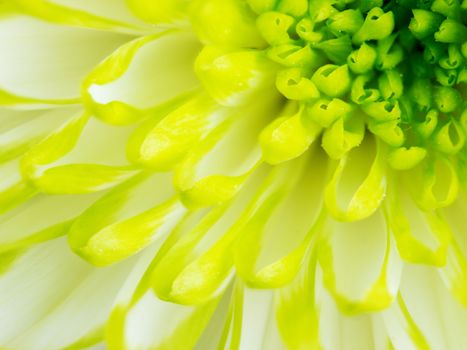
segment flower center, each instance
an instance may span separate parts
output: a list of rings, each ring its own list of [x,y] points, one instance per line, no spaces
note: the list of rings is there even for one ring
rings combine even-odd
[[[304,103],[307,112],[305,117],[329,131],[338,121],[342,126],[342,136],[369,131],[394,149],[400,149],[403,154],[393,167],[405,167],[406,155],[410,152],[410,159],[423,158],[429,150],[453,155],[461,150],[464,144],[467,127],[467,111],[465,103],[467,76],[467,28],[459,1],[440,0],[368,1],[296,1],[284,0],[274,2],[249,0],[250,6],[258,13],[257,27],[269,46],[266,51],[268,57],[282,67],[277,76],[276,87],[286,98]]]

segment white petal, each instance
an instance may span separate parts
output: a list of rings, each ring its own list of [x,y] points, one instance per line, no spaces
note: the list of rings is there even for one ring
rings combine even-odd
[[[80,215],[83,211],[101,196],[93,194],[92,195],[76,196],[59,196],[55,195],[49,196],[43,195],[37,196],[15,210],[8,213],[0,217],[0,251],[4,251],[27,246],[31,244],[50,239],[67,233],[73,219]]]
[[[197,88],[198,83],[193,71],[193,62],[199,50],[199,44],[191,33],[174,31],[167,31],[163,33],[139,38],[120,48],[105,60],[88,75],[83,86],[85,103],[90,110],[100,118],[114,124],[127,124],[145,116],[149,112],[154,113],[177,103],[184,96],[191,93]]]
[[[175,170],[174,179],[175,186],[182,192],[182,198],[187,205],[195,207],[209,206],[230,200],[240,189],[248,177],[261,162],[261,151],[257,140],[260,132],[277,113],[279,109],[279,102],[275,96],[262,99],[255,104],[233,110],[232,116],[217,127],[198,144],[191,151]]]
[[[312,228],[316,225],[322,209],[322,197],[327,163],[322,153],[314,152],[275,167],[256,196],[253,202],[254,206],[244,227],[241,228],[239,238],[235,248],[235,260],[238,273],[250,286],[265,288],[277,287],[286,284],[291,281],[299,270],[302,261],[314,232]],[[317,167],[322,168],[320,172],[314,171]]]
[[[24,176],[43,192],[64,194],[77,193],[85,193],[97,191],[112,187],[137,173],[136,169],[130,165],[125,156],[125,146],[128,139],[133,130],[132,126],[122,128],[110,126],[95,118],[90,118],[86,113],[74,117],[66,124],[43,141],[31,148],[22,159],[22,168]]]
[[[103,269],[94,268],[83,278],[78,280],[70,294],[48,312],[46,316],[14,340],[11,344],[11,348],[38,350],[61,349],[67,346],[75,346],[102,339],[103,333],[103,326],[109,315],[115,297],[129,272],[134,260]],[[37,303],[43,300],[36,300]]]
[[[6,109],[0,109],[0,162],[12,159],[24,153],[31,146],[39,141],[52,131],[61,125],[72,115],[78,110],[75,108],[56,108],[56,109],[41,111],[18,111]]]
[[[158,260],[152,272],[152,288],[161,299],[184,304],[199,304],[211,299],[223,292],[232,274],[233,266],[232,248],[235,244],[235,240],[242,230],[242,214],[249,205],[257,187],[264,179],[266,171],[259,171],[250,177],[242,191],[233,200],[206,213],[206,210],[193,213],[180,224],[171,236],[177,239]]]
[[[19,96],[47,101],[77,102],[80,92],[81,81],[85,76],[97,63],[123,43],[128,40],[129,36],[101,32],[85,29],[73,28],[50,24],[26,17],[10,17],[0,22],[0,73],[0,88]]]
[[[344,223],[330,220],[328,229],[330,233],[325,242],[318,247],[320,263],[324,273],[324,283],[336,300],[340,308],[345,312],[350,313],[381,310],[390,304],[397,294],[401,267],[401,263],[394,243],[390,238],[388,227],[381,209],[367,219],[354,222]]]
[[[465,330],[467,326],[467,309],[459,304],[452,296],[441,281],[435,269],[418,265],[407,265],[404,270],[401,286],[401,295],[397,302],[384,315],[384,320],[389,334],[396,349],[429,349],[458,350],[465,349],[467,342],[467,334]]]
[[[19,256],[8,266],[3,265],[5,271],[0,280],[0,329],[0,344],[5,345],[16,337],[20,337],[25,331],[43,318],[59,303],[72,293],[76,286],[89,272],[91,267],[69,251],[65,240],[61,238],[34,247],[22,255],[18,252]],[[2,260],[9,257],[3,255]]]
[[[324,290],[322,285],[318,284],[317,289],[317,302],[319,305],[320,316],[319,323],[319,334],[320,342],[324,350],[390,350],[389,344],[389,340],[380,321],[370,314],[365,314],[354,316],[346,316],[340,312],[331,296]]]
[[[266,334],[269,329],[269,319],[272,312],[273,291],[269,290],[257,290],[244,287],[241,283],[235,286],[235,293],[232,299],[233,306],[230,322],[228,325],[226,336],[219,347],[222,349],[229,349],[238,347],[239,350],[259,349],[263,349]]]

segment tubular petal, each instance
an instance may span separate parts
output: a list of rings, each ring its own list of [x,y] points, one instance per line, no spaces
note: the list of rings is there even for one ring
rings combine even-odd
[[[319,250],[318,254],[320,265],[323,270],[324,283],[334,298],[340,310],[347,314],[351,314],[381,310],[389,306],[397,294],[400,274],[402,265],[390,235],[389,228],[380,209],[367,219],[351,223],[341,223],[330,219],[325,230],[326,234],[318,244]]]
[[[139,171],[132,167],[124,157],[125,153],[124,148],[118,152],[117,147],[123,148],[122,141],[127,140],[133,128],[116,128],[106,125],[84,113],[70,120],[54,133],[50,135],[41,142],[30,149],[21,159],[21,170],[24,177],[36,187],[47,193],[61,194],[86,193],[103,190],[113,186],[127,179]],[[94,145],[105,140],[105,147],[101,146],[97,149]]]
[[[161,170],[171,169],[182,160],[192,147],[206,135],[232,114],[229,110],[218,105],[209,97],[204,94],[198,94],[181,106],[170,113],[161,120],[158,118],[152,118],[138,127],[132,135],[127,145],[127,152],[129,159],[133,162],[156,169]]]
[[[346,221],[354,221],[363,219],[372,215],[379,207],[386,193],[386,172],[383,154],[384,153],[383,146],[378,146],[374,149],[375,144],[373,140],[366,140],[365,143],[348,154],[340,160],[330,180],[326,186],[324,199],[326,207],[333,217],[339,220]],[[359,164],[353,168],[352,164]],[[351,164],[348,159],[352,159]],[[369,152],[372,152],[371,157]]]
[[[136,253],[169,231],[182,216],[185,210],[174,194],[168,183],[168,177],[164,174],[151,175],[146,173],[139,175],[115,188],[92,205],[78,217],[71,228],[68,236],[70,245],[75,252],[95,265],[106,265],[114,263]],[[153,191],[153,196],[147,196],[148,191]]]
[[[175,171],[174,183],[176,188],[181,192],[181,197],[185,204],[192,207],[210,206],[228,201],[239,191],[248,177],[261,163],[261,153],[257,140],[259,134],[271,117],[277,113],[279,107],[275,99],[269,99],[253,106],[236,110],[236,118],[230,118],[219,125],[201,142],[191,151]],[[241,145],[237,143],[240,138],[242,140]],[[225,158],[225,154],[230,155]]]
[[[16,99],[15,104],[22,104],[30,99],[39,104],[78,102],[80,82],[89,70],[107,55],[128,40],[129,36],[110,33],[106,33],[88,29],[65,27],[40,21],[26,16],[16,16],[0,21],[0,50],[2,54],[0,58],[0,89],[9,95],[25,98],[26,101]]]
[[[253,210],[247,214],[234,250],[235,263],[237,272],[250,287],[261,288],[276,288],[291,282],[299,270],[312,238],[321,227],[320,215],[322,207],[321,193],[324,182],[324,172],[320,174],[312,172],[315,166],[326,167],[322,154],[316,154],[311,158],[304,156],[294,161],[275,168],[263,185],[259,192],[255,196]]]
[[[173,30],[142,37],[134,40],[122,46],[108,57],[93,70],[85,79],[82,88],[82,94],[86,108],[99,118],[109,123],[118,125],[134,123],[148,115],[163,114],[175,107],[191,95],[198,85],[192,69],[192,63],[199,50],[199,45],[191,33]],[[159,80],[165,84],[157,83],[154,79]]]

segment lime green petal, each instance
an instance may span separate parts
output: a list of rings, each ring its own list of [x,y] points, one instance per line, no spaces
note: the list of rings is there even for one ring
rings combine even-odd
[[[122,288],[117,298],[106,328],[106,340],[109,348],[118,350],[138,348],[162,349],[166,350],[177,349],[192,349],[205,331],[212,316],[218,306],[219,302],[224,303],[224,298],[220,297],[198,306],[184,306],[171,303],[160,300],[149,290],[150,286],[149,282],[152,268],[166,250],[167,242],[161,247],[161,242],[157,242],[145,250],[141,255]],[[213,333],[208,333],[207,336],[213,337]]]
[[[74,251],[95,265],[108,265],[133,255],[170,230],[176,222],[184,213],[183,207],[176,198],[169,184],[169,178],[167,174],[152,175],[148,174],[142,174],[115,188],[90,207],[75,221],[69,232],[69,243]],[[147,196],[148,192],[154,195]]]
[[[30,199],[37,191],[26,183],[22,178],[18,159],[15,159],[0,163],[0,169],[2,176],[0,179],[0,213],[3,213]]]
[[[255,15],[244,1],[238,0],[193,0],[190,9],[191,19],[191,23],[199,39],[206,44],[210,44],[235,47],[254,48],[260,48],[266,46],[264,41],[255,25]]]
[[[247,205],[249,205],[257,187],[264,181],[265,171],[261,169],[248,179],[244,187],[234,200],[209,211],[201,210],[192,214],[179,224],[173,234],[169,237],[168,242],[172,239],[172,236],[179,236],[172,245],[167,244],[167,251],[159,253],[151,273],[151,286],[161,299],[182,304],[199,304],[213,298],[223,291],[233,272],[233,258],[232,253],[234,240],[242,231],[243,224],[245,220],[243,213]]]
[[[47,193],[85,193],[99,191],[113,186],[127,179],[138,171],[129,164],[125,157],[124,144],[132,131],[132,127],[120,128],[109,126],[96,119],[90,118],[86,113],[73,118],[69,122],[41,142],[30,149],[21,160],[22,173],[34,186]]]
[[[273,116],[277,114],[279,107],[275,99],[267,99],[252,106],[236,109],[232,117],[225,121],[217,127],[189,153],[182,163],[176,168],[174,180],[175,186],[181,193],[181,197],[185,204],[195,207],[204,206],[209,206],[227,201],[233,197],[240,189],[248,177],[261,162],[261,152],[257,140],[261,131]]]
[[[124,0],[136,16],[147,22],[155,24],[166,23],[171,23],[178,24],[184,22],[186,19],[188,10],[189,0],[158,0],[157,2],[150,0]]]
[[[328,64],[323,66],[315,71],[312,77],[313,82],[319,90],[325,94],[330,97],[339,97],[344,95],[350,90],[351,82],[351,78],[349,72],[348,66],[344,65],[340,66]]]
[[[37,194],[37,190],[22,180],[18,180],[12,184],[9,184],[8,187],[4,188],[0,191],[0,215],[16,207],[25,202],[33,197]],[[19,176],[19,170],[18,173]]]
[[[57,108],[55,109],[40,111],[22,111],[6,109],[0,110],[0,162],[11,160],[25,153],[29,148],[48,135],[52,131],[60,126],[72,115],[78,111],[78,108]]]
[[[272,304],[273,294],[270,290],[263,291],[247,288],[238,280],[234,286],[233,295],[231,299],[231,303],[227,320],[221,340],[217,348],[222,349],[240,350],[241,349],[256,349],[260,348],[264,345],[267,349],[282,350],[286,348],[281,346],[281,341],[276,332],[270,328],[275,328],[275,322],[272,311],[273,303]]]
[[[232,106],[243,105],[262,97],[261,94],[265,92],[270,95],[273,90],[274,81],[277,65],[267,58],[265,52],[250,50],[237,50],[230,48],[211,46],[206,46],[201,52],[195,63],[195,70],[199,79],[206,90],[218,103],[228,106]]]
[[[451,235],[449,226],[439,213],[434,211],[424,211],[419,209],[410,197],[408,193],[412,183],[408,181],[404,184],[393,179],[388,190],[387,212],[388,216],[388,220],[395,238],[400,255],[405,260],[412,263],[421,263],[441,266],[445,264],[447,251]]]
[[[195,90],[198,84],[193,72],[192,65],[199,50],[199,44],[191,33],[173,30],[142,37],[130,42],[118,49],[97,66],[85,79],[82,88],[84,103],[87,109],[97,117],[109,123],[118,125],[132,123],[152,114],[166,113],[175,107]]]
[[[317,264],[316,251],[312,251],[309,262],[304,265],[299,274],[291,283],[279,290],[276,296],[276,311],[277,325],[283,340],[290,350],[298,350],[305,349],[322,350],[319,337],[319,331],[320,327],[319,318],[320,314],[316,296],[316,270]]]
[[[338,12],[333,6],[334,2],[331,0],[317,0],[309,3],[309,16],[313,22],[321,22],[329,18],[333,15]]]
[[[415,168],[404,175],[410,183],[410,190],[415,201],[420,208],[424,210],[431,210],[446,207],[453,203],[457,198],[459,191],[459,181],[456,170],[450,159],[440,156],[435,156],[426,159]]]
[[[454,118],[441,127],[438,131],[434,136],[434,143],[436,148],[442,152],[446,154],[455,154],[462,150],[464,146],[466,137],[461,125]]]
[[[127,152],[129,159],[133,162],[147,166],[154,169],[163,170],[170,169],[180,162],[193,146],[221,122],[227,118],[231,113],[225,108],[218,105],[209,97],[202,93],[197,95],[162,119],[153,118],[144,123],[134,132],[127,145]]]
[[[321,98],[311,103],[307,111],[309,118],[317,123],[322,126],[327,128],[333,124],[337,119],[342,118],[348,115],[354,109],[351,105],[340,99],[336,98],[331,99]]]
[[[354,148],[359,146],[363,140],[365,135],[365,126],[363,120],[357,116],[351,116],[349,117],[342,117],[338,119],[328,128],[324,131],[322,139],[322,146],[323,148],[331,159],[341,159],[350,151]]]
[[[252,201],[252,210],[246,214],[246,221],[240,229],[240,234],[235,246],[235,264],[237,272],[247,285],[258,288],[275,288],[286,284],[293,280],[299,270],[311,239],[316,231],[320,229],[320,213],[322,205],[322,189],[325,177],[326,161],[322,154],[316,154],[312,157],[306,156],[279,166],[275,167]],[[323,168],[323,172],[319,173],[314,172],[315,167]]]
[[[149,288],[147,283],[148,271],[161,247],[164,242],[159,240],[150,245],[139,254],[125,281],[122,284],[119,292],[114,301],[111,312],[107,321],[104,332],[104,338],[109,349],[124,349],[125,345],[125,325],[127,315],[132,306],[139,301]]]
[[[319,97],[320,93],[314,82],[304,76],[305,72],[300,68],[287,68],[279,71],[277,75],[276,82],[276,87],[288,100],[307,101],[305,100],[315,99]]]
[[[99,195],[93,194],[83,196],[76,198],[73,196],[49,196],[39,195],[18,207],[14,210],[0,217],[0,231],[3,233],[0,239],[0,252],[6,252],[19,249],[26,248],[32,245],[60,236],[65,235],[68,231],[74,218],[81,214],[81,212],[99,198]]]
[[[261,146],[264,160],[270,164],[278,164],[295,158],[307,151],[309,147],[317,138],[321,131],[321,127],[313,121],[308,120],[304,106],[298,107],[294,102],[287,104],[280,116],[276,119],[263,130],[259,137],[259,142]]]
[[[77,105],[80,101],[80,98],[62,99],[55,100],[53,99],[47,99],[33,98],[24,96],[20,96],[4,90],[0,88],[0,106],[15,109],[40,109],[49,108],[57,106]]]
[[[80,83],[88,71],[106,56],[130,38],[126,35],[101,32],[88,29],[68,27],[48,23],[24,16],[16,16],[5,19],[0,22],[0,50],[2,54],[0,58],[0,80],[1,100],[6,100],[1,104],[51,104],[77,102]]]
[[[67,0],[11,0],[17,11],[52,23],[103,30],[137,33],[145,30],[149,30],[149,27],[145,27],[143,23],[138,23],[137,19],[133,17],[125,7],[122,0],[113,1],[112,6],[109,0],[100,1],[100,4],[93,4],[91,0],[81,0],[79,4],[73,1]]]
[[[423,161],[427,155],[428,151],[424,148],[420,147],[413,146],[415,147],[400,147],[392,150],[388,155],[388,162],[390,166],[394,169],[399,170],[408,170],[413,168]]]
[[[152,287],[159,298],[179,304],[189,305],[202,303],[213,298],[220,293],[231,275],[233,265],[230,250],[232,238],[221,236],[228,231],[232,220],[230,212],[224,214],[225,208],[220,208],[202,219],[200,223],[175,244],[160,260],[155,266],[152,272]]]
[[[267,12],[259,16],[256,24],[261,34],[268,43],[273,46],[283,44],[289,44],[294,43],[290,36],[289,31],[296,22],[293,17],[280,12],[272,12]]]
[[[381,203],[386,192],[386,172],[384,158],[385,151],[381,145],[377,144],[379,142],[367,137],[362,145],[350,152],[340,160],[329,182],[326,186],[325,197],[325,201],[326,207],[332,216],[340,220],[349,221],[359,220],[367,217],[371,215],[377,210]]]
[[[331,218],[328,222],[322,242],[318,242],[319,261],[323,272],[324,284],[334,298],[340,310],[345,313],[351,314],[381,310],[389,306],[397,295],[400,273],[402,265],[394,244],[390,237],[390,232],[381,209],[367,219],[349,223],[335,221]]]
[[[441,275],[447,286],[453,294],[459,301],[463,305],[467,305],[467,241],[465,235],[465,225],[463,222],[463,217],[467,208],[467,200],[465,194],[460,194],[458,199],[454,204],[443,210],[446,218],[450,226],[452,235],[448,251],[447,262],[446,266],[441,271]]]

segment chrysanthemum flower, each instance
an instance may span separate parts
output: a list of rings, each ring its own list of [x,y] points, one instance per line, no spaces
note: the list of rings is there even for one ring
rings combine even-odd
[[[467,0],[2,0],[0,6],[0,348],[11,350],[99,349],[373,350],[467,350],[467,145]]]

